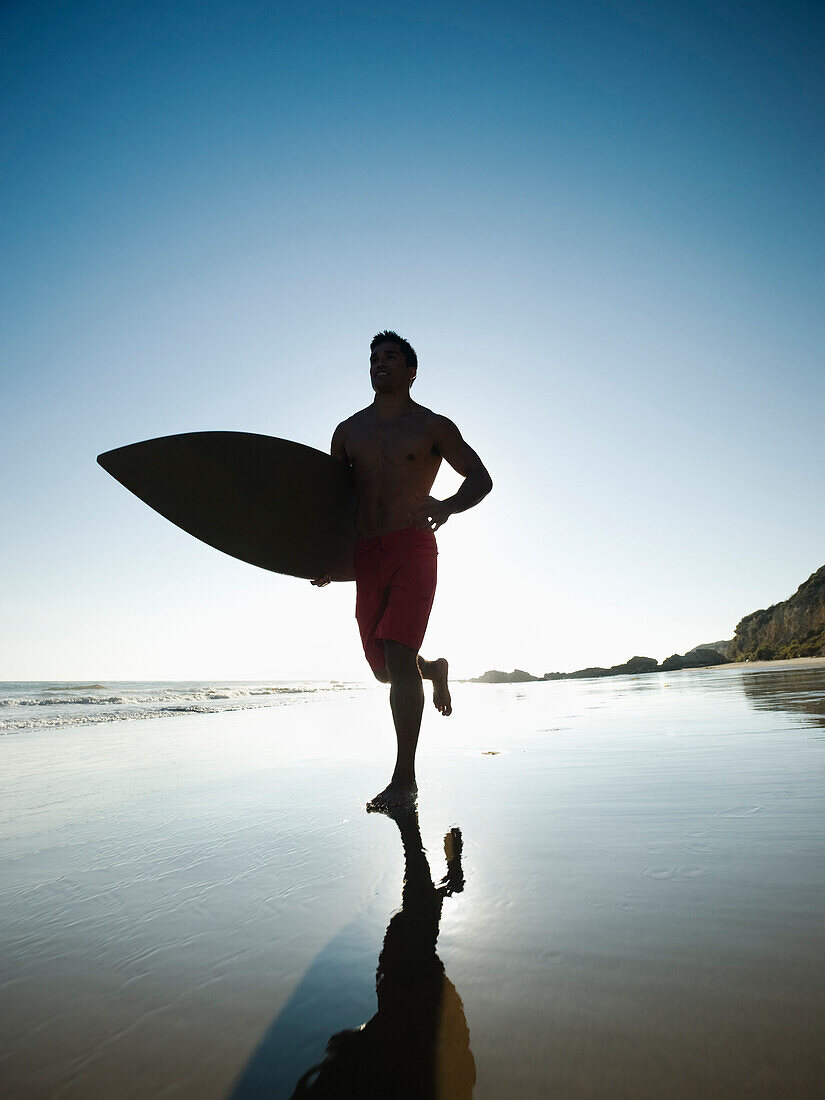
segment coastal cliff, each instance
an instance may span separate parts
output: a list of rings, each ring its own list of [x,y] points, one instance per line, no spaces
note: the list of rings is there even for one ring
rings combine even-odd
[[[572,672],[551,672],[539,677],[518,669],[510,673],[492,670],[470,682],[493,683],[510,683],[642,674],[712,666],[728,662],[788,659],[806,657],[825,656],[825,564],[804,582],[793,595],[786,600],[745,616],[737,625],[733,639],[701,644],[683,655],[673,654],[660,664],[655,659],[636,656],[625,663],[608,668],[590,667]]]
[[[731,660],[766,660],[818,656],[825,656],[825,565],[803,582],[791,597],[767,608],[756,611],[744,617],[737,626],[729,654]]]

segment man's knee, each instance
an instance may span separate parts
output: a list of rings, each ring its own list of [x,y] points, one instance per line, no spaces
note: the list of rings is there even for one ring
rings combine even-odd
[[[386,661],[386,670],[390,681],[405,675],[420,675],[418,667],[418,653],[410,647],[394,641],[385,641],[384,646]]]
[[[373,669],[373,674],[378,681],[385,684],[390,682],[389,670],[385,667],[378,669]]]

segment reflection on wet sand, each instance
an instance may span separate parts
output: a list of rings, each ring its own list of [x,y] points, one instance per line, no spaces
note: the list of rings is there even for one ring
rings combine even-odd
[[[461,830],[452,827],[443,840],[448,873],[434,885],[414,808],[386,814],[399,828],[405,862],[401,908],[391,919],[383,938],[373,990],[370,976],[383,921],[375,922],[370,912],[362,912],[321,951],[243,1069],[230,1094],[233,1100],[251,1100],[252,1096],[366,1098],[390,1095],[420,1099],[470,1100],[477,1077],[463,1005],[435,952],[444,898],[464,891]],[[374,1005],[377,992],[378,1010],[365,1024],[328,1035],[339,1024],[365,1019]],[[306,1069],[318,1056],[326,1040],[324,1059]]]
[[[373,1018],[358,1028],[339,1032],[330,1038],[323,1061],[310,1069],[299,1079],[293,1097],[384,1097],[389,1095],[420,1098],[470,1098],[475,1081],[475,1069],[462,1002],[435,951],[444,897],[463,891],[464,881],[461,864],[462,837],[459,828],[452,828],[443,839],[448,873],[435,887],[421,838],[416,810],[407,810],[391,814],[400,831],[405,857],[405,870],[401,910],[392,917],[386,932],[376,974],[378,1009]]]
[[[742,687],[746,696],[756,709],[802,713],[812,720],[810,724],[825,725],[825,671],[821,667],[780,670],[773,668],[763,671],[752,671],[742,675]]]

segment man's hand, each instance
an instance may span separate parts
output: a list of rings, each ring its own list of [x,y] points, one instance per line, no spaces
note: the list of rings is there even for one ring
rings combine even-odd
[[[309,582],[314,586],[323,587],[330,583],[332,579],[330,575],[325,575],[314,579]]]
[[[413,526],[420,529],[429,528],[435,532],[445,523],[452,513],[452,509],[446,502],[427,496],[422,498],[422,504],[410,513],[410,519]]]

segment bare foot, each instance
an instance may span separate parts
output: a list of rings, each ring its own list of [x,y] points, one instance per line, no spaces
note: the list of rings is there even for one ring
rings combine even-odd
[[[388,812],[402,808],[415,806],[417,794],[417,784],[413,783],[400,783],[393,781],[381,792],[370,800],[366,805],[367,812]]]
[[[443,657],[433,662],[433,703],[436,709],[443,715],[448,716],[452,713],[451,696],[448,686],[448,661]]]

